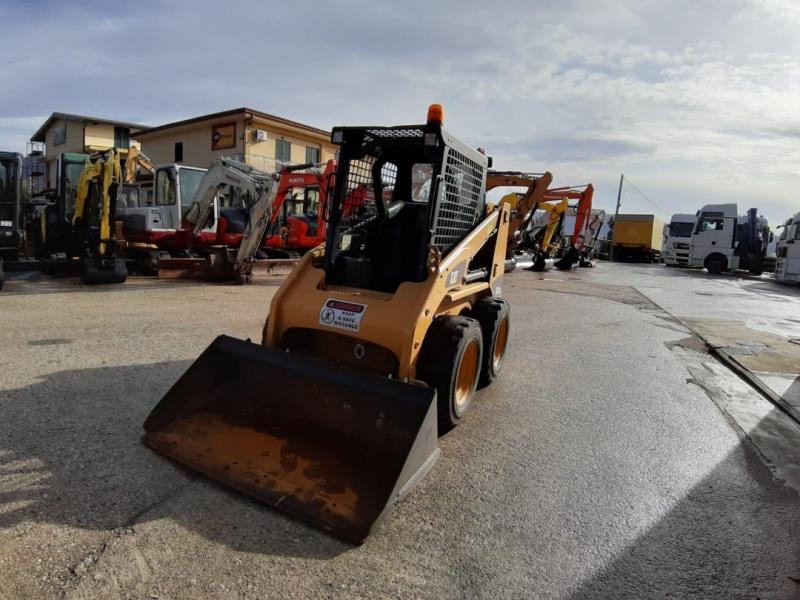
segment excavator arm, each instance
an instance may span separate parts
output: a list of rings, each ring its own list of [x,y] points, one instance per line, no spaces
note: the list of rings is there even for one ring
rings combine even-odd
[[[572,199],[577,199],[578,202],[575,208],[576,218],[572,234],[572,243],[576,244],[579,237],[583,236],[586,240],[586,231],[589,219],[591,215],[593,195],[594,189],[592,184],[587,184],[584,186],[577,186],[557,188],[549,190],[545,193],[545,199],[549,200]]]
[[[525,192],[521,197],[517,195],[514,203],[510,202],[512,194],[505,196],[501,201],[511,204],[511,212],[509,228],[509,237],[507,247],[507,256],[511,257],[522,239],[522,233],[529,220],[529,215],[543,202],[548,187],[552,181],[552,175],[549,171],[541,174],[505,171],[490,171],[487,176],[487,191],[497,187],[527,187]]]
[[[123,175],[119,155],[115,148],[104,152],[90,156],[86,161],[80,176],[76,192],[76,200],[72,223],[76,232],[82,236],[81,243],[84,248],[82,280],[87,283],[118,283],[124,281],[127,274],[122,261],[118,261],[116,256],[113,230],[112,226],[117,194],[122,182]],[[90,202],[93,185],[97,196]]]
[[[87,212],[88,208],[87,201],[92,182],[100,180],[101,186],[99,191],[101,195],[99,221],[100,233],[98,247],[98,253],[103,256],[106,252],[106,244],[111,241],[111,230],[112,212],[110,191],[112,185],[121,183],[121,166],[117,152],[113,149],[96,158],[91,157],[87,160],[82,171],[77,188],[75,209],[72,222],[74,226],[79,219],[88,219]]]
[[[124,183],[131,183],[135,181],[140,168],[148,172],[149,174],[154,175],[156,165],[142,152],[136,146],[131,146],[128,152],[125,168],[124,177]]]
[[[230,158],[220,157],[214,161],[205,174],[198,187],[192,202],[192,207],[187,215],[187,220],[194,223],[194,235],[199,236],[201,232],[213,218],[214,199],[221,188],[229,185],[256,200],[250,205],[252,207],[261,200],[263,192],[271,187],[277,181],[277,176],[259,171],[250,166]]]

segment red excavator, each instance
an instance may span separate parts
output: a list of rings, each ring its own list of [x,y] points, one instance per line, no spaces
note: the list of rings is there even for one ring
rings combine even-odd
[[[327,227],[326,215],[328,208],[328,197],[334,186],[336,163],[333,159],[326,163],[299,165],[292,167],[292,171],[282,171],[278,192],[272,212],[272,219],[267,231],[262,248],[271,256],[287,258],[295,258],[325,242]]]
[[[561,258],[554,263],[556,267],[563,270],[572,269],[575,264],[582,266],[593,266],[588,257],[591,248],[589,242],[588,227],[592,213],[592,202],[594,189],[592,184],[564,187],[548,189],[545,193],[544,197],[546,201],[572,200],[577,199],[577,204],[569,207],[576,219],[571,233],[562,233],[563,242]]]

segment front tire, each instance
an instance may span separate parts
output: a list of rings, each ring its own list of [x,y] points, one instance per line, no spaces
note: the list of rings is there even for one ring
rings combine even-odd
[[[717,254],[713,254],[707,257],[704,262],[704,266],[710,274],[719,274],[723,272],[727,267],[727,260],[724,256]]]
[[[488,297],[476,302],[471,312],[471,316],[478,321],[481,327],[483,340],[483,354],[479,384],[480,389],[490,385],[499,374],[506,353],[510,324],[510,306],[504,298]]]
[[[417,372],[418,378],[437,390],[438,419],[441,433],[451,429],[461,421],[470,405],[480,379],[484,344],[480,325],[476,319],[460,316],[443,316],[435,318],[425,337],[418,361]]]

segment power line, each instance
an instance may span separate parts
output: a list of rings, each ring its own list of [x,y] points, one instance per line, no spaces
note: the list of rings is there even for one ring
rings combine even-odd
[[[658,210],[662,212],[665,217],[670,217],[671,215],[657,204],[650,199],[636,186],[631,182],[630,178],[626,178],[625,182],[629,185],[649,203]]]

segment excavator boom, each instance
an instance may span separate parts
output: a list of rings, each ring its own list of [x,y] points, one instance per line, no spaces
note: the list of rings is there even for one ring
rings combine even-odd
[[[123,261],[117,257],[112,222],[115,211],[117,195],[120,191],[123,178],[119,155],[115,149],[90,156],[86,161],[77,185],[75,207],[72,222],[73,228],[81,240],[84,254],[81,279],[85,283],[120,283],[126,280],[127,274]]]

